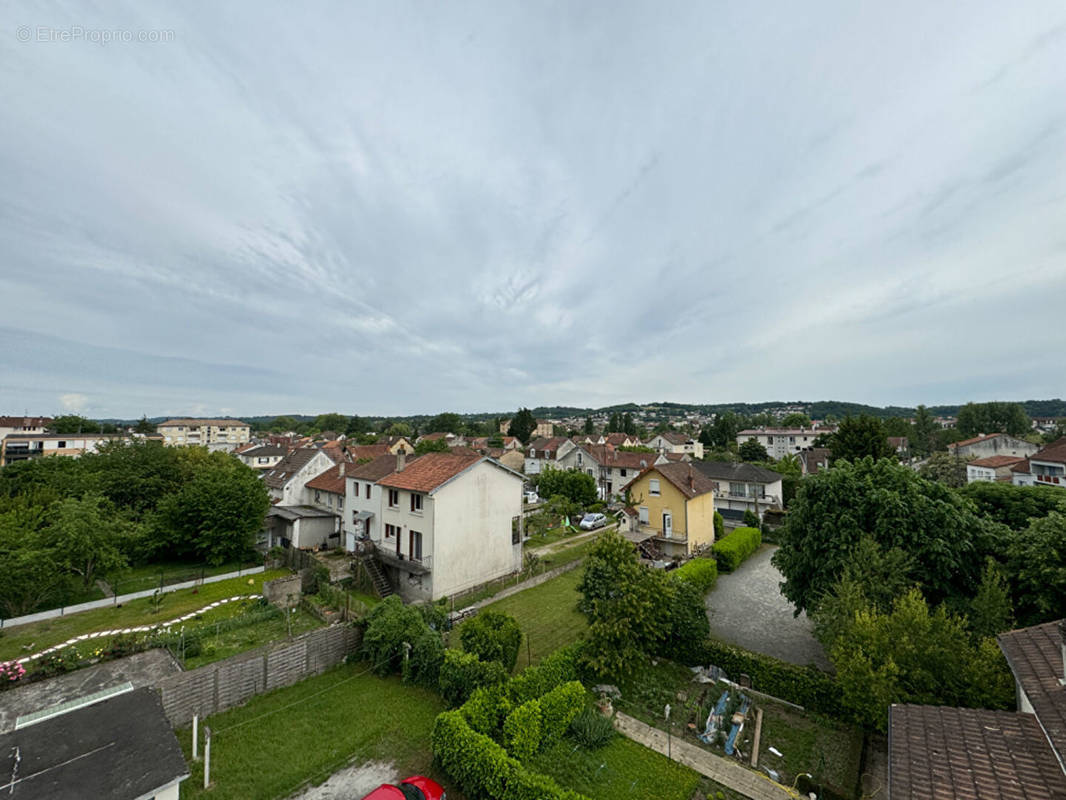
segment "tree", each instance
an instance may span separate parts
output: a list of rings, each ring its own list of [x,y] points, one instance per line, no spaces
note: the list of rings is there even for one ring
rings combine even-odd
[[[711,427],[711,432],[709,437],[711,446],[722,449],[731,447],[736,445],[736,439],[739,432],[742,428],[742,420],[735,412],[730,411],[716,416]]]
[[[781,422],[781,426],[785,428],[810,428],[812,424],[812,420],[806,413],[798,412],[793,412],[786,415]]]
[[[72,415],[63,415],[55,418],[49,428],[55,433],[60,434],[97,433],[101,432],[101,424],[95,421],[78,415],[70,414]]]
[[[957,455],[953,455],[946,452],[935,452],[919,467],[919,475],[926,480],[934,481],[948,487],[959,488],[967,485],[966,461]]]
[[[415,453],[421,455],[432,452],[449,452],[450,450],[446,440],[442,438],[436,439],[428,439],[422,438],[415,446]]]
[[[910,448],[914,455],[923,458],[931,454],[936,444],[936,434],[939,428],[933,416],[926,406],[920,404],[916,410],[912,434],[910,438]]]
[[[969,612],[970,628],[977,637],[993,637],[1002,632],[1012,628],[1013,612],[1008,584],[1002,568],[993,558],[989,557],[977,592],[970,603]]]
[[[515,667],[523,633],[514,617],[500,612],[482,611],[470,620],[464,623],[460,629],[460,640],[465,651],[472,653],[483,661],[498,661],[509,674]]]
[[[798,454],[792,453],[784,456],[775,462],[768,463],[767,467],[782,476],[782,504],[787,508],[794,498],[802,480],[802,470]]]
[[[586,416],[583,426],[582,433],[586,435],[592,435],[595,431],[594,425],[590,416]]]
[[[405,605],[397,595],[391,595],[374,607],[367,617],[366,629],[362,641],[362,655],[370,663],[370,669],[379,675],[401,672],[406,651],[405,643],[412,646],[428,632],[440,640],[440,634],[430,629],[423,615],[416,606]]]
[[[745,462],[764,462],[770,460],[769,455],[764,447],[753,437],[739,445],[738,454],[741,460]]]
[[[428,421],[425,428],[428,432],[439,432],[460,434],[465,426],[460,415],[456,413],[447,412],[439,414]]]
[[[913,579],[934,603],[950,596],[971,597],[976,589],[985,557],[1003,550],[1004,529],[976,515],[972,506],[949,488],[920,478],[910,469],[886,459],[867,458],[857,462],[839,461],[833,468],[808,477],[796,497],[779,532],[782,544],[772,560],[785,577],[781,592],[801,610],[811,610],[836,583],[864,537],[871,537],[882,549],[898,548],[914,560]]]
[[[141,419],[134,427],[134,432],[147,435],[156,433],[156,426],[147,420],[146,415],[142,415]]]
[[[65,596],[67,579],[58,562],[52,549],[46,542],[42,533],[46,522],[44,510],[24,495],[0,502],[0,606],[6,618],[14,617],[29,613],[51,602],[61,601]],[[5,472],[13,468],[9,465],[0,472]]]
[[[960,409],[956,419],[956,429],[966,438],[996,432],[1007,433],[1014,436],[1021,436],[1031,431],[1031,423],[1022,406],[1017,403],[1000,402],[974,403],[970,402]]]
[[[296,419],[290,416],[283,415],[275,418],[270,426],[271,431],[281,433],[295,432],[299,428],[300,424]]]
[[[870,456],[875,459],[894,457],[894,450],[889,446],[882,421],[866,415],[857,417],[847,417],[840,424],[836,432],[832,434],[830,447],[834,460],[843,459],[854,461]]]
[[[412,428],[409,424],[402,422],[391,423],[383,432],[385,435],[394,436],[411,437],[413,434]]]
[[[68,498],[57,503],[50,509],[50,523],[44,539],[54,550],[56,562],[65,570],[80,577],[83,591],[93,587],[97,578],[112,575],[129,565],[125,552],[131,531],[130,525],[116,513],[116,509],[100,495],[87,495],[81,498]]]
[[[537,482],[538,493],[544,498],[553,498],[560,495],[581,506],[585,506],[595,502],[598,498],[597,485],[594,477],[576,470],[559,470],[551,467],[547,467],[539,474]]]
[[[508,435],[516,437],[524,444],[528,444],[537,426],[537,422],[530,410],[522,407],[512,419],[508,431]]]
[[[134,519],[141,519],[156,507],[161,498],[180,489],[188,477],[187,468],[183,468],[182,449],[167,447],[156,441],[112,441],[103,445],[96,454],[85,454],[79,461],[89,480],[85,491],[99,491],[118,508],[124,510]],[[78,496],[85,492],[72,492]]]
[[[1053,511],[1066,511],[1066,493],[1054,487],[1038,486],[1016,486],[1008,483],[984,481],[977,481],[965,485],[960,490],[963,495],[974,502],[982,516],[1007,526],[1013,530],[1024,530],[1032,519],[1046,516]]]
[[[1066,514],[1055,511],[1042,518],[1032,520],[1028,527],[1015,535],[1008,548],[1009,559],[1008,570],[1019,620],[1024,626],[1032,625],[1063,617],[1066,611]]]
[[[635,436],[637,433],[637,429],[632,413],[626,412],[623,417],[622,422],[622,432],[629,436]]]
[[[348,425],[349,419],[346,415],[338,413],[325,413],[317,416],[312,425],[313,428],[320,432],[328,431],[338,433],[343,432]]]

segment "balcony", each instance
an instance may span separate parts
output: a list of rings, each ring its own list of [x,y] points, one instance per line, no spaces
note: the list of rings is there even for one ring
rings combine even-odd
[[[398,554],[393,550],[379,546],[375,548],[378,559],[385,565],[395,567],[403,571],[418,575],[426,575],[432,572],[432,556],[424,556],[419,560],[413,559],[402,553]]]

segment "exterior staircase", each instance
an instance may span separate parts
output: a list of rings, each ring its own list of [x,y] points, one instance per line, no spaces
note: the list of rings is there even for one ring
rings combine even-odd
[[[378,594],[383,599],[395,593],[387,577],[375,557],[371,556],[362,560]]]

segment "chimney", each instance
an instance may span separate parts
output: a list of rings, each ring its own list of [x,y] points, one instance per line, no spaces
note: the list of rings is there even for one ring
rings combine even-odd
[[[1066,619],[1058,621],[1058,627],[1060,638],[1060,646],[1063,663],[1063,677],[1059,679],[1060,685],[1066,686]]]
[[[338,466],[338,476],[343,478],[345,475],[346,467],[346,463],[343,461],[341,461]]]
[[[406,454],[404,450],[401,450],[396,456],[396,463],[395,472],[402,472],[405,467],[406,458]]]

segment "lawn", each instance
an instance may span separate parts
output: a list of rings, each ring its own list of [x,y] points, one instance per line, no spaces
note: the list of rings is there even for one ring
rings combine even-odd
[[[435,716],[445,708],[438,694],[402,683],[398,677],[379,678],[368,673],[365,663],[345,665],[287,688],[254,698],[247,705],[210,717],[204,722],[213,730],[211,774],[213,788],[204,792],[202,761],[191,764],[191,777],[182,784],[181,798],[211,798],[215,800],[272,800],[289,797],[307,781],[320,783],[349,762],[393,761],[401,774],[425,774],[444,784],[450,797],[460,797],[432,764],[430,734]],[[188,759],[191,751],[191,729],[176,732]]]
[[[234,572],[241,568],[248,568],[262,565],[261,560],[253,563],[232,562],[217,566],[212,566],[175,562],[156,563],[133,567],[121,573],[109,582],[115,594],[120,595],[158,588],[161,584],[165,586],[191,580]]]
[[[535,587],[524,590],[489,605],[485,609],[511,614],[517,620],[527,641],[523,642],[516,667],[516,673],[532,663],[536,663],[552,652],[579,639],[586,629],[586,618],[575,609],[579,596],[576,588],[584,571],[580,567]],[[452,634],[451,641],[453,646],[458,646],[458,635]]]
[[[622,736],[616,736],[608,746],[589,752],[566,738],[526,762],[537,772],[551,776],[561,785],[579,792],[594,800],[618,800],[622,798],[641,800],[688,800],[702,780],[698,773]]]
[[[0,661],[16,658],[39,651],[85,633],[165,622],[224,598],[245,594],[260,594],[263,581],[290,574],[282,569],[180,590],[164,594],[158,611],[154,611],[151,598],[144,598],[119,605],[77,613],[16,627],[5,627],[0,642]]]

